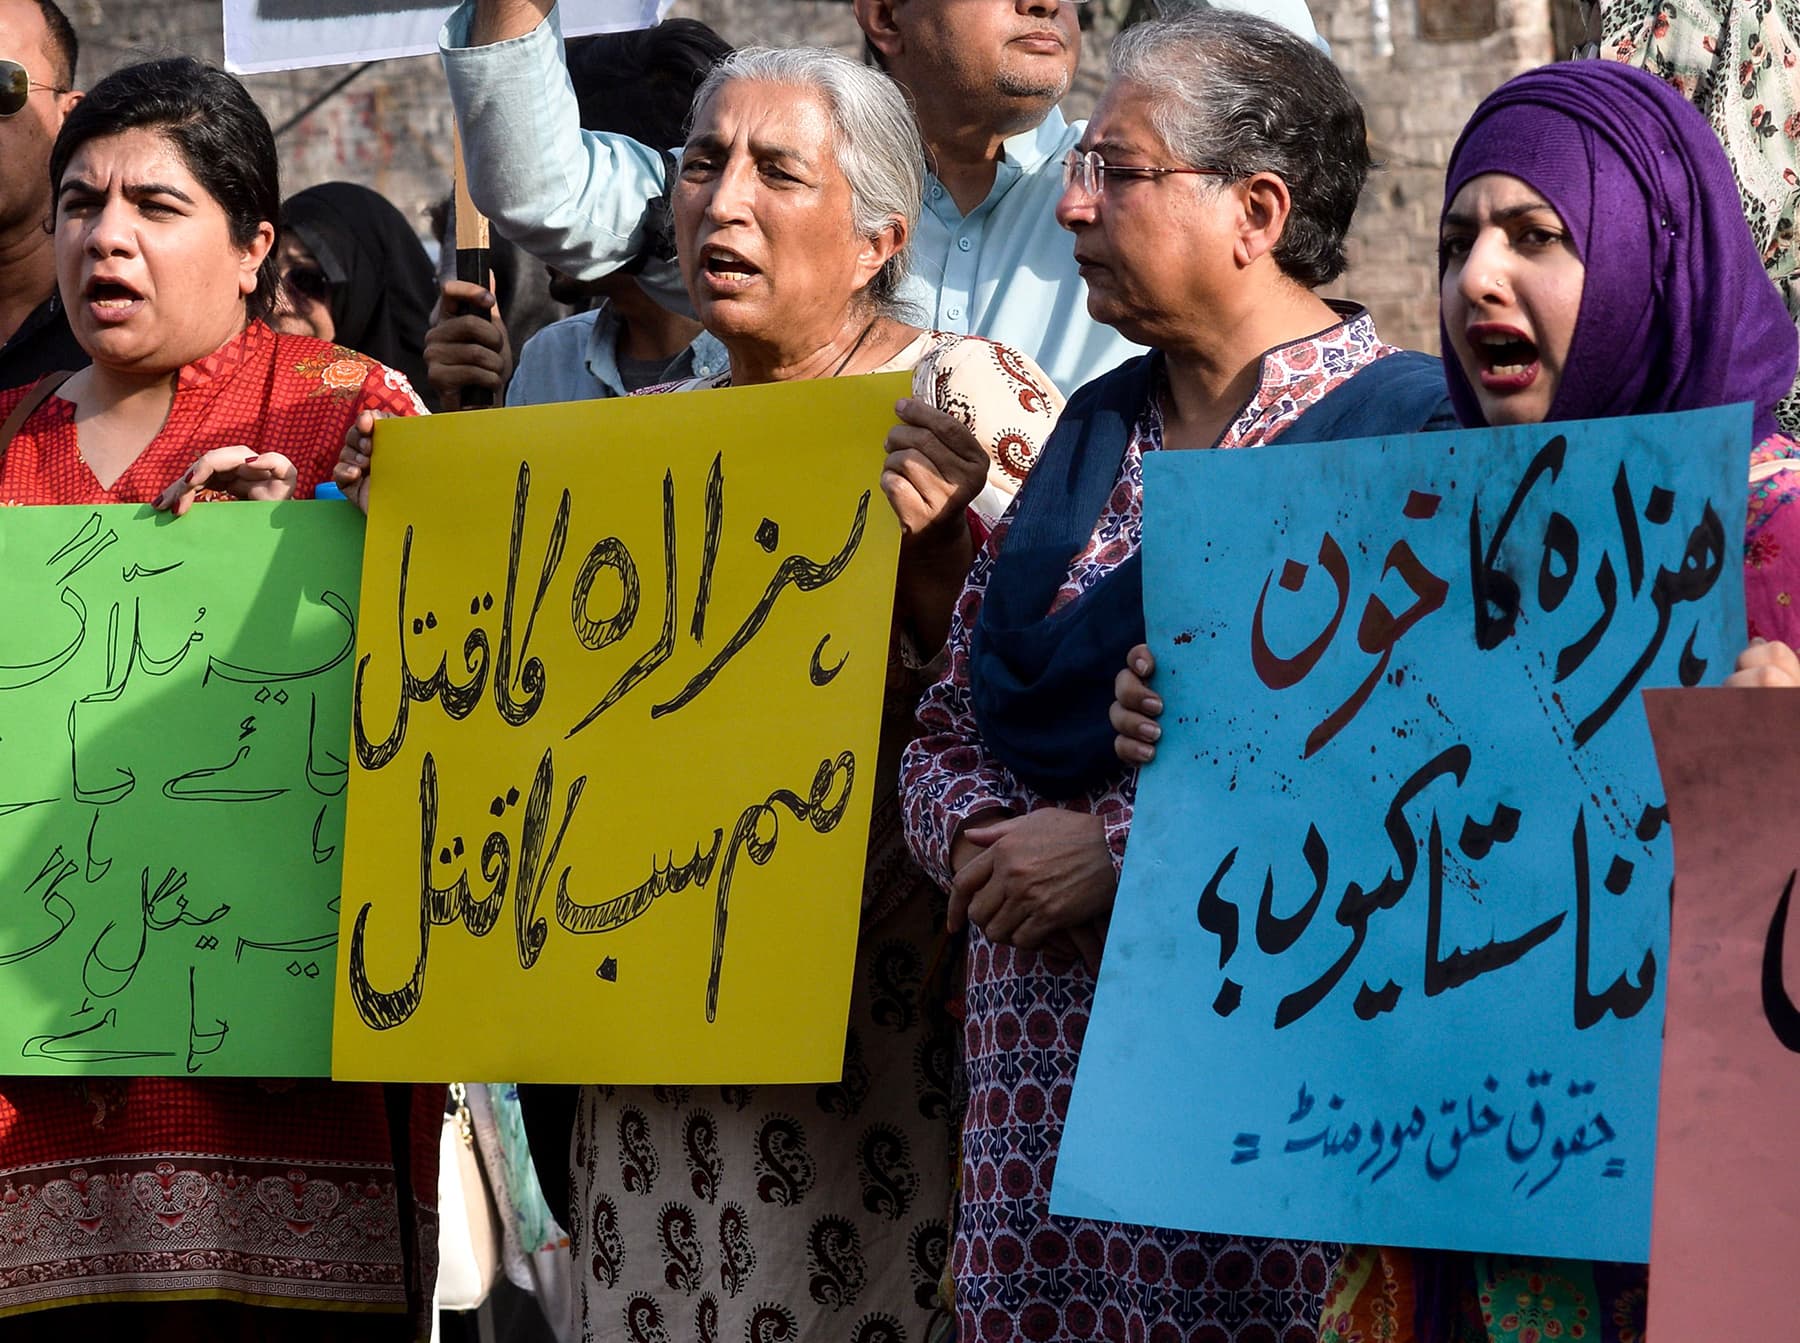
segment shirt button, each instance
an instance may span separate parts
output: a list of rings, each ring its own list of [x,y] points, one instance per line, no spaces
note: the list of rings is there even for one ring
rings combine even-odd
[[[966,252],[970,250],[972,246],[972,241],[967,237],[961,237],[958,242],[958,246],[961,251]]]
[[[930,195],[933,200],[941,199],[943,192],[941,186],[934,185],[931,189]]]
[[[952,306],[946,310],[946,316],[953,320],[960,319],[963,310],[957,306]]]

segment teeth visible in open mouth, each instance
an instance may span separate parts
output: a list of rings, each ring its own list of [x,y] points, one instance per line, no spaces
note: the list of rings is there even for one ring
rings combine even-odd
[[[1495,376],[1508,377],[1524,374],[1537,359],[1537,347],[1529,339],[1512,334],[1485,333],[1474,338],[1473,344],[1487,361],[1490,372]]]
[[[709,252],[704,255],[703,266],[707,273],[718,276],[742,278],[757,274],[756,268],[740,257],[722,252]]]
[[[138,300],[138,296],[119,284],[101,281],[93,284],[90,290],[90,299],[95,306],[105,309],[122,309],[130,306]]]

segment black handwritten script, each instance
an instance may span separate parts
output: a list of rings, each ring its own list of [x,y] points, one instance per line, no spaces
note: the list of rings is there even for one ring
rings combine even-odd
[[[327,1074],[347,764],[348,705],[362,521],[348,505],[293,503],[200,508],[178,523],[133,506],[0,509],[0,758],[0,1073]]]
[[[806,996],[848,974],[874,774],[874,744],[885,677],[897,531],[866,459],[836,443],[761,451],[664,426],[689,397],[651,398],[592,418],[577,407],[516,419],[551,424],[545,448],[498,463],[483,442],[478,507],[461,476],[441,509],[426,472],[393,489],[405,512],[374,512],[363,596],[372,603],[354,674],[352,811],[337,1061],[340,1076],[453,1056],[470,1076],[543,1012],[581,1014],[616,1024],[545,1065],[568,1076],[700,1080],[695,1070],[769,1067],[743,1055],[746,1042],[783,1013],[801,1013],[832,1034]],[[521,1012],[487,1031],[445,1030],[495,991],[516,996]],[[726,417],[742,392],[697,398]],[[434,460],[456,460],[453,436]],[[884,421],[862,429],[879,445]]]
[[[1619,1136],[1597,1099],[1598,1084],[1590,1079],[1559,1079],[1548,1069],[1531,1069],[1512,1087],[1489,1074],[1457,1095],[1428,1095],[1410,1104],[1390,1105],[1385,1098],[1358,1106],[1337,1093],[1318,1094],[1301,1082],[1282,1131],[1268,1137],[1255,1131],[1235,1134],[1229,1152],[1229,1164],[1240,1166],[1269,1157],[1346,1165],[1373,1187],[1407,1161],[1434,1184],[1474,1172],[1476,1163],[1463,1167],[1464,1152],[1487,1151],[1494,1159],[1481,1162],[1481,1177],[1496,1186],[1464,1192],[1490,1198],[1512,1195],[1531,1201],[1566,1172],[1571,1161],[1590,1178],[1620,1180],[1627,1173],[1628,1157],[1610,1156],[1587,1162],[1579,1160],[1613,1145]]]
[[[1308,792],[1310,763],[1335,744],[1339,771],[1367,758],[1366,778],[1355,778],[1367,829],[1347,835],[1318,817],[1294,835],[1304,877],[1282,881],[1293,859],[1248,867],[1237,844],[1217,857],[1197,899],[1197,925],[1216,940],[1223,980],[1213,1010],[1226,1017],[1244,1007],[1245,975],[1281,980],[1241,966],[1239,925],[1255,922],[1241,949],[1269,964],[1308,965],[1303,940],[1335,951],[1273,1000],[1272,1025],[1284,1030],[1337,997],[1361,1021],[1394,1011],[1408,992],[1430,1000],[1532,958],[1560,958],[1566,1020],[1577,1030],[1642,1013],[1657,988],[1658,938],[1645,937],[1631,960],[1596,978],[1596,889],[1641,910],[1633,922],[1648,935],[1667,889],[1669,853],[1635,690],[1645,685],[1694,684],[1730,650],[1712,594],[1732,587],[1737,573],[1720,508],[1710,495],[1673,490],[1652,460],[1571,460],[1570,432],[1540,431],[1541,442],[1504,472],[1460,479],[1438,467],[1385,518],[1359,515],[1347,554],[1343,523],[1288,527],[1284,543],[1313,551],[1311,564],[1289,557],[1263,578],[1248,622],[1246,648],[1262,708],[1306,725],[1297,753],[1266,732],[1270,783],[1292,798]],[[1364,968],[1365,948],[1395,921],[1422,932]],[[1329,591],[1322,625],[1306,609],[1309,586]],[[1420,917],[1394,920],[1402,901]]]
[[[1130,995],[1186,1029],[1148,1028],[1194,1074],[1223,1083],[1213,1161],[1246,1129],[1259,1129],[1264,1160],[1240,1166],[1232,1183],[1249,1207],[1298,1190],[1267,1161],[1269,1096],[1270,1075],[1306,1076],[1309,1093],[1346,1098],[1334,1143],[1359,1123],[1357,1158],[1312,1170],[1320,1190],[1294,1203],[1367,1213],[1364,1239],[1631,1258],[1645,1247],[1672,864],[1668,820],[1638,690],[1720,677],[1743,638],[1740,451],[1700,452],[1740,432],[1720,419],[1665,418],[1480,431],[1289,450],[1282,458],[1160,465],[1146,476],[1145,565],[1148,617],[1168,711],[1157,763],[1144,773],[1107,961],[1125,978],[1166,962],[1113,951],[1179,933],[1182,988]],[[1606,1092],[1605,1122],[1640,1146],[1623,1175],[1602,1185],[1615,1237],[1604,1254],[1560,1179],[1527,1178],[1531,1215],[1462,1216],[1423,1163],[1440,1102],[1472,1073],[1509,1088],[1536,1074],[1594,1082]],[[1423,1183],[1355,1180],[1380,1120],[1385,1141],[1416,1147]],[[1165,1081],[1095,1072],[1123,1098],[1105,1114],[1127,1125]],[[1335,1213],[1314,1224],[1185,1220],[1183,1226],[1337,1235],[1346,1224]],[[1105,1022],[1105,976],[1087,1051],[1145,1023]],[[1480,1094],[1464,1140],[1488,1141]],[[1140,1208],[1114,1201],[1115,1216],[1156,1222]],[[1242,518],[1274,514],[1273,528],[1245,529]],[[1481,1189],[1500,1178],[1482,1159]]]
[[[1797,871],[1790,871],[1770,921],[1762,956],[1761,999],[1763,1014],[1777,1041],[1787,1050],[1800,1054],[1800,1007],[1796,1007],[1793,993],[1788,984],[1784,966],[1788,921]]]

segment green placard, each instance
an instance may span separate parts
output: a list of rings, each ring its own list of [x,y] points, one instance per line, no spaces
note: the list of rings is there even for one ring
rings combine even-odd
[[[0,509],[0,1073],[302,1076],[328,1074],[350,689],[363,519],[344,502],[199,506],[178,521],[139,505]]]

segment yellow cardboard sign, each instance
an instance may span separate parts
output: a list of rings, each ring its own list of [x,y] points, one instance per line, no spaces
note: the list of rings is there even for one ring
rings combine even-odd
[[[909,377],[894,374],[382,422],[377,437],[352,708],[352,754],[333,1044],[333,1076],[350,1079],[694,1083],[834,1080],[841,1071],[897,564],[898,526],[879,488],[883,441]]]

